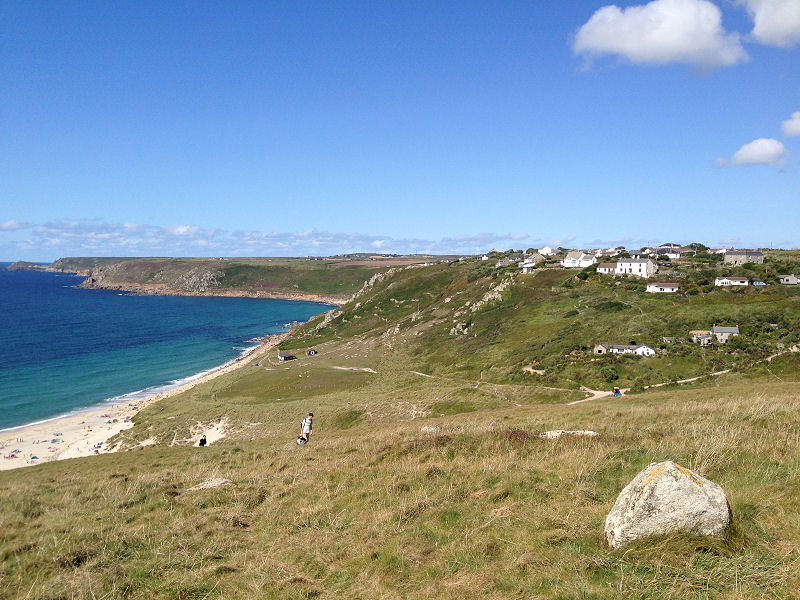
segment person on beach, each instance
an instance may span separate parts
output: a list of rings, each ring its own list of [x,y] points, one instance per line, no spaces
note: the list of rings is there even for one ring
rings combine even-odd
[[[300,436],[304,439],[306,443],[309,441],[312,432],[313,418],[313,413],[309,412],[307,417],[303,419],[301,425],[301,429]]]
[[[203,435],[200,440],[199,442],[199,446],[201,447],[205,447],[207,444],[207,442],[206,435]]]

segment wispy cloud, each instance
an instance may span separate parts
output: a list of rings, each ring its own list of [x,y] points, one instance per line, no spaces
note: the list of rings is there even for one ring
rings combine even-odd
[[[718,158],[715,162],[715,167],[721,168],[730,166],[753,165],[779,165],[783,164],[788,153],[783,144],[778,140],[770,138],[759,138],[749,143],[745,144],[734,154],[730,160],[723,158]]]
[[[638,65],[662,65],[670,63],[681,63],[706,68],[713,68],[732,65],[748,60],[748,55],[742,46],[738,33],[727,33],[722,25],[721,10],[709,0],[655,0],[644,5],[632,6],[622,9],[614,5],[605,6],[597,10],[587,22],[578,30],[573,43],[573,51],[589,60],[602,55],[615,55]]]
[[[5,240],[0,237],[0,250],[11,258],[22,256],[51,257],[75,255],[138,256],[285,256],[328,255],[359,252],[456,254],[482,252],[494,247],[506,249],[517,246],[531,237],[526,233],[511,233],[503,234],[487,233],[450,237],[434,240],[411,238],[396,238],[353,233],[333,233],[314,229],[298,232],[268,232],[249,230],[227,231],[190,225],[159,226],[135,223],[109,223],[98,220],[77,220],[73,221],[56,221],[35,225],[8,221],[0,227],[0,232],[30,229],[29,235],[20,239],[19,234]]]
[[[8,220],[0,224],[0,231],[16,231],[30,228],[33,224],[23,222],[19,222],[15,220]]]

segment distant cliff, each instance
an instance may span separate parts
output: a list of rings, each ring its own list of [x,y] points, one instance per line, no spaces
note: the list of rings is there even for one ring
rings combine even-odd
[[[337,258],[324,259],[284,258],[135,258],[131,259],[90,259],[98,262],[91,267],[86,259],[63,259],[52,264],[51,269],[83,267],[86,278],[80,288],[122,290],[140,294],[167,295],[238,296],[270,298],[299,299],[343,303],[376,273],[384,271],[399,262],[408,263],[419,262],[419,258],[380,260]]]

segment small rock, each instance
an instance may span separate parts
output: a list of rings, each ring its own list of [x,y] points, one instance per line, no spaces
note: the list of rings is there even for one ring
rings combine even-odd
[[[189,489],[191,491],[216,488],[228,485],[232,485],[234,483],[232,481],[225,478],[217,477],[208,479]]]
[[[671,461],[651,464],[639,473],[621,492],[606,519],[604,532],[609,548],[614,549],[622,547],[635,540],[652,536],[680,533],[705,536],[721,536],[730,525],[731,513],[727,497],[720,486],[690,470]]]
[[[568,435],[580,437],[595,437],[599,435],[598,433],[590,430],[551,430],[539,434],[538,437],[545,439],[551,439],[549,440],[557,439],[565,435]]]
[[[433,434],[437,433],[442,430],[440,426],[436,426],[428,425],[429,426],[424,426],[421,428],[421,432],[424,433],[429,434]]]

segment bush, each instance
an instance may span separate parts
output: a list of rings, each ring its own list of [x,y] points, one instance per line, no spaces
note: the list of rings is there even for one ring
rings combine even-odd
[[[612,366],[608,365],[601,368],[600,372],[606,382],[613,382],[619,378],[616,368]]]

